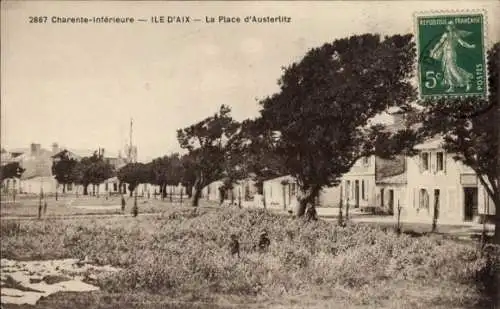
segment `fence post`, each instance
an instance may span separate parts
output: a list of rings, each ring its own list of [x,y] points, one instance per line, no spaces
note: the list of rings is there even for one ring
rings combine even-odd
[[[400,202],[398,199],[398,205],[397,209],[398,213],[397,218],[397,225],[396,230],[397,234],[401,234],[401,225],[400,220],[401,216],[402,206],[400,206]]]

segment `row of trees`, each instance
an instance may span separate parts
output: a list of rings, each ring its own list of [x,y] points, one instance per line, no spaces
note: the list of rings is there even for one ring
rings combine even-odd
[[[159,186],[162,199],[167,195],[167,186],[175,186],[182,184],[186,189],[186,194],[191,198],[192,186],[194,181],[192,178],[190,157],[186,155],[181,157],[178,153],[176,153],[158,158],[148,163],[130,163],[121,168],[116,175],[121,183],[127,183],[131,195],[139,184],[143,183],[147,183]]]
[[[177,186],[180,182],[187,188],[186,195],[191,196],[191,187],[194,182],[192,170],[192,161],[189,155],[181,156],[176,153],[158,158],[148,163],[130,163],[116,170],[114,166],[108,162],[100,152],[95,152],[91,157],[85,157],[80,160],[70,157],[69,152],[62,152],[55,160],[52,167],[52,171],[58,183],[63,186],[63,194],[65,191],[66,185],[71,184],[81,185],[83,188],[83,194],[88,196],[88,189],[89,185],[98,185],[110,178],[116,176],[120,183],[119,187],[122,192],[122,184],[127,184],[131,195],[140,183],[148,183],[160,186],[160,192],[164,198],[167,194],[166,189],[167,186]]]
[[[414,38],[410,35],[395,35],[382,38],[378,35],[366,34],[339,39],[310,50],[301,60],[283,69],[283,74],[278,83],[280,91],[261,100],[260,117],[238,123],[231,118],[229,106],[222,106],[218,113],[177,132],[180,146],[188,151],[193,164],[195,194],[192,202],[196,205],[202,188],[214,180],[224,177],[229,180],[252,174],[258,179],[286,173],[296,177],[300,190],[298,216],[302,216],[307,206],[323,187],[336,185],[343,174],[347,172],[360,157],[372,155],[389,158],[397,154],[413,155],[416,144],[437,134],[445,136],[444,148],[458,160],[473,168],[496,206],[496,225],[495,238],[500,244],[499,176],[500,172],[499,153],[498,67],[500,44],[496,43],[488,53],[490,97],[486,98],[475,97],[431,99],[419,100],[413,84],[416,54]],[[382,125],[371,125],[370,119],[394,106],[404,113],[409,120],[405,127],[395,132]]]

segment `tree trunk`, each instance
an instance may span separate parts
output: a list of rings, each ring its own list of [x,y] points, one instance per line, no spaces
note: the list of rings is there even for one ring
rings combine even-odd
[[[196,207],[199,206],[199,200],[201,196],[202,191],[202,187],[200,186],[196,186],[195,189],[195,191],[192,202],[192,206]]]
[[[88,184],[84,184],[83,187],[83,195],[87,196],[88,194]]]
[[[192,196],[192,191],[193,187],[191,185],[187,185],[186,188],[186,196],[187,194],[188,198],[191,198]]]
[[[315,207],[314,200],[317,195],[320,191],[321,187],[316,185],[312,185],[309,189],[305,190],[301,190],[301,194],[298,199],[299,203],[297,211],[297,217],[301,217],[304,216],[306,209],[308,204],[311,204],[312,207]]]
[[[164,200],[166,196],[166,184],[163,184],[161,188],[161,192],[162,200]]]
[[[173,187],[170,187],[169,198],[170,202],[173,202]]]
[[[65,194],[66,192],[66,185],[67,184],[63,183],[63,189],[62,193]]]
[[[500,245],[500,215],[499,210],[500,207],[496,207],[496,213],[495,211],[494,221],[495,227],[493,241],[494,243]],[[500,274],[500,271],[499,272]]]

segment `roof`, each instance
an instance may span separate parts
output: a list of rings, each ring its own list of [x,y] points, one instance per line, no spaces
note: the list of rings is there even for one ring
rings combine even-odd
[[[117,176],[116,176],[109,178],[104,181],[104,183],[113,183],[118,181],[118,180]]]
[[[439,149],[443,147],[444,141],[443,137],[438,135],[439,136],[435,136],[424,141],[424,142],[417,145],[414,148],[418,150]]]
[[[406,159],[404,155],[397,155],[390,159],[386,159],[379,157],[375,157],[375,180],[378,181],[382,179],[390,177],[401,174],[405,172],[406,164]]]
[[[283,181],[295,182],[296,180],[293,176],[289,175],[285,175],[283,176],[282,176],[266,180],[263,182],[279,182],[281,183]]]
[[[395,175],[382,178],[376,181],[377,184],[406,184],[407,182],[407,176],[406,172],[405,172],[398,175]]]
[[[42,179],[44,181],[49,181],[54,179],[54,176],[48,175],[50,176],[41,176],[33,175],[35,176],[25,177],[21,177],[21,180],[31,180],[40,181],[41,183]]]

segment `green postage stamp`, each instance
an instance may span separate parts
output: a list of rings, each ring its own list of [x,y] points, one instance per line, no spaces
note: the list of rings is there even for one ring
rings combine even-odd
[[[485,41],[485,15],[481,12],[460,12],[452,14],[438,13],[421,13],[415,14],[416,34],[418,53],[418,73],[420,97],[465,96],[473,95],[485,97],[487,93],[487,77]]]

